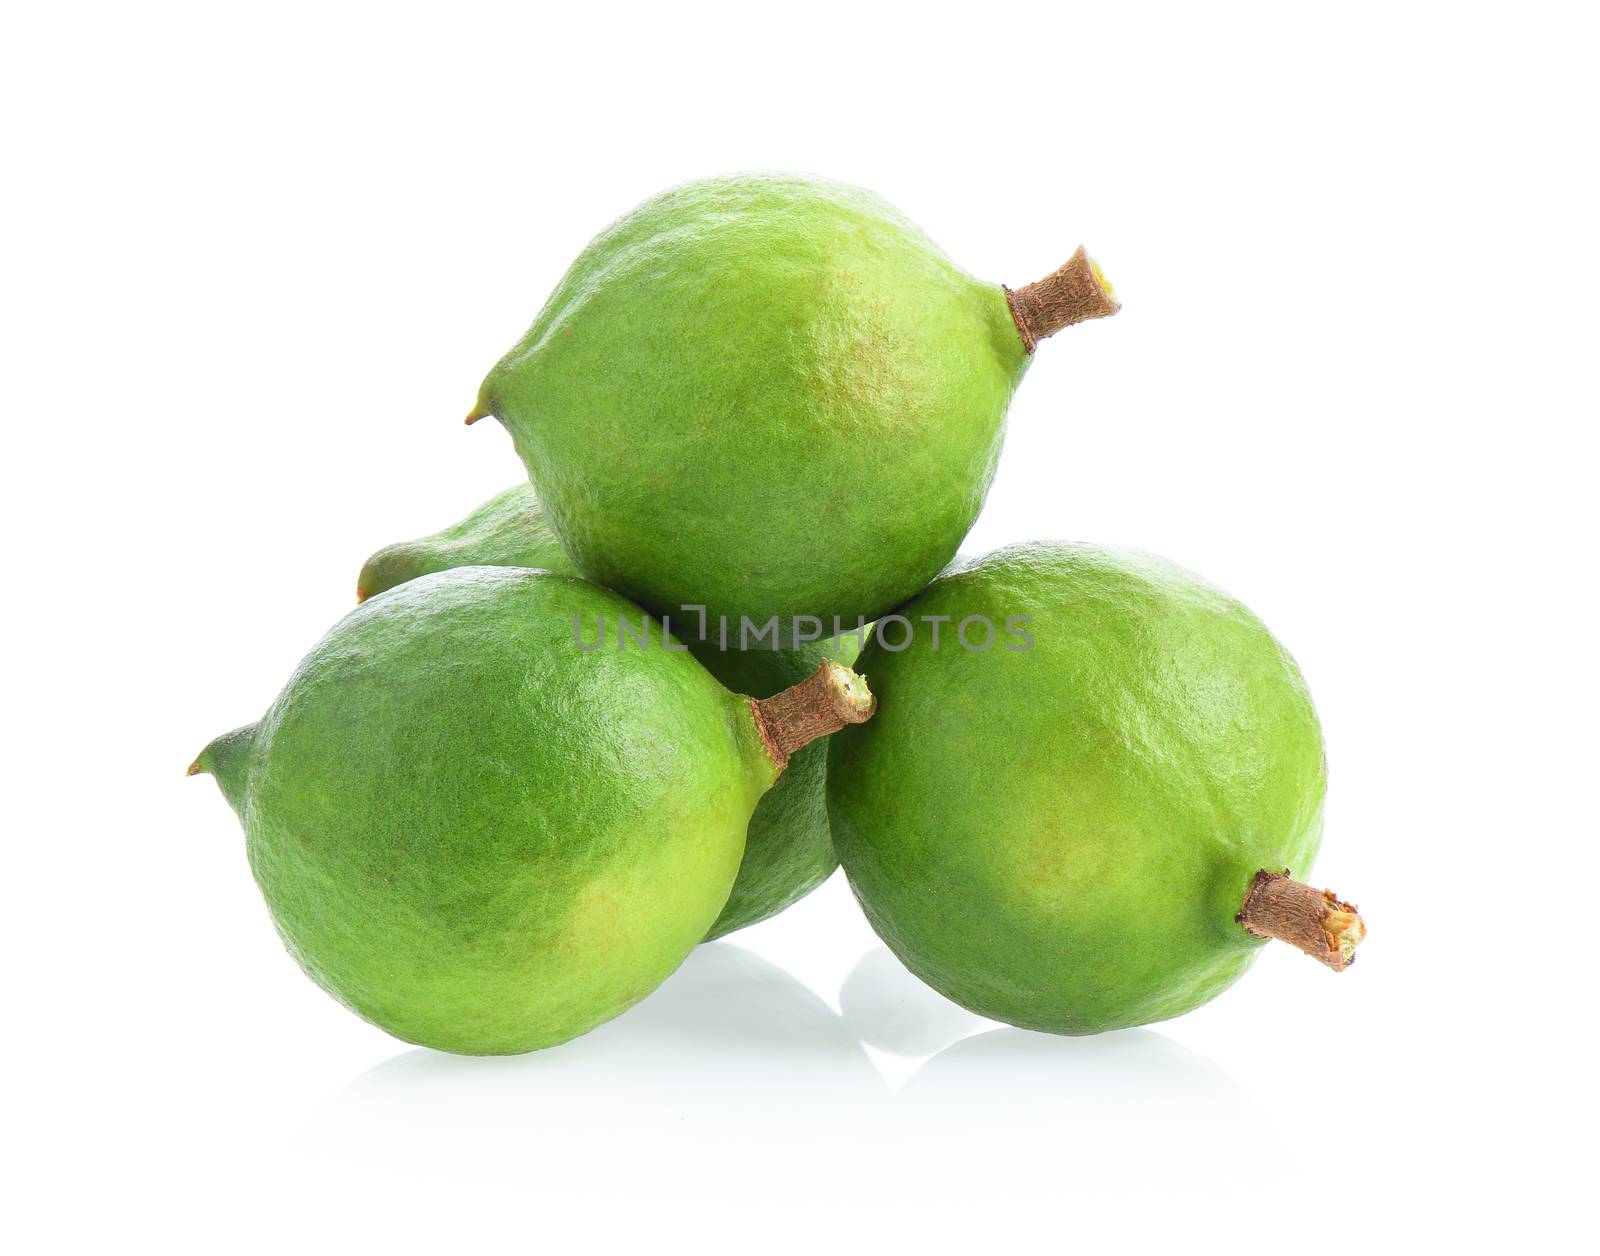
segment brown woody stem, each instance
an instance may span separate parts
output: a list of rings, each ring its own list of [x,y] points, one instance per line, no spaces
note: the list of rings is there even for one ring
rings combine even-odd
[[[751,699],[751,707],[764,746],[781,772],[792,754],[815,739],[832,733],[848,724],[866,722],[876,709],[876,701],[862,677],[843,665],[828,659],[814,673],[794,686],[766,699]]]
[[[1026,353],[1032,354],[1038,342],[1075,323],[1115,314],[1121,308],[1111,285],[1095,262],[1081,245],[1068,261],[1051,275],[1016,290],[1004,288],[1009,307],[1022,339]]]
[[[1256,873],[1236,920],[1252,935],[1286,941],[1339,972],[1353,963],[1356,948],[1366,934],[1365,925],[1355,906],[1340,900],[1331,891],[1319,890],[1292,880],[1287,871],[1273,873],[1263,869]]]

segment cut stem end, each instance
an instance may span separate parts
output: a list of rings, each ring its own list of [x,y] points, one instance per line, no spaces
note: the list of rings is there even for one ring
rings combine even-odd
[[[1354,961],[1356,949],[1364,937],[1367,929],[1356,907],[1339,899],[1333,892],[1314,888],[1292,880],[1287,871],[1273,873],[1263,869],[1256,872],[1236,920],[1253,936],[1287,941],[1336,971],[1342,971]]]
[[[1065,264],[1049,276],[1016,290],[1004,289],[1009,307],[1027,353],[1032,354],[1038,342],[1075,323],[1113,315],[1121,308],[1112,286],[1097,263],[1080,247]]]
[[[749,700],[764,748],[781,772],[794,752],[817,738],[831,734],[847,724],[860,723],[870,718],[876,709],[876,701],[862,676],[835,660],[826,660],[810,677],[769,698]]]

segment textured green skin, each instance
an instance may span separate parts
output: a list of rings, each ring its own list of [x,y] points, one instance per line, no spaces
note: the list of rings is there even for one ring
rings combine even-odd
[[[507,568],[470,567],[423,577],[358,606],[313,649],[259,725],[220,737],[200,756],[241,814],[251,866],[287,948],[315,981],[364,1017],[406,1041],[466,1054],[514,1054],[563,1042],[622,1012],[654,989],[691,951],[723,907],[742,855],[746,824],[777,771],[761,745],[747,699],[729,693],[686,653],[654,648],[581,652],[572,641],[572,618],[641,614],[620,597],[571,577]]]
[[[869,619],[917,592],[949,559],[979,513],[998,459],[1006,408],[1029,362],[1000,286],[974,280],[891,206],[863,189],[795,174],[741,174],[682,185],[643,203],[591,242],[556,288],[529,331],[485,378],[477,409],[505,423],[566,549],[583,573],[666,615],[695,604],[730,619],[809,616]]]
[[[707,934],[707,941],[768,918],[793,904],[824,882],[837,866],[823,800],[827,748],[813,743],[794,754],[775,786],[761,798],[750,821],[743,860],[727,903]],[[367,561],[357,586],[370,596],[424,574],[464,565],[529,566],[576,575],[576,570],[544,522],[542,509],[531,486],[523,483],[495,496],[460,522],[429,537],[387,547]],[[767,697],[804,679],[828,656],[850,665],[859,649],[859,638],[850,637],[826,646],[820,643],[793,650],[719,651],[714,643],[690,644],[690,649],[719,682],[735,693]]]
[[[530,485],[523,482],[490,498],[459,522],[430,535],[386,547],[369,557],[358,576],[358,599],[367,597],[423,575],[464,566],[501,566],[543,569],[570,575],[579,574],[545,521],[543,509]]]
[[[1037,1030],[1079,1035],[1163,1020],[1204,1004],[1244,973],[1261,943],[1234,921],[1254,874],[1261,867],[1307,873],[1319,846],[1325,785],[1324,748],[1311,700],[1293,660],[1249,611],[1219,590],[1160,558],[1132,551],[1043,543],[1012,547],[957,567],[900,611],[907,616],[951,614],[936,652],[925,624],[902,654],[870,640],[858,663],[880,700],[874,720],[831,739],[827,794],[835,844],[853,887],[876,931],[910,969],[942,994],[983,1015]],[[993,650],[970,654],[953,643],[955,623],[972,614],[989,616],[1000,634]],[[1011,615],[1032,615],[1033,650],[1008,652],[1003,625]]]

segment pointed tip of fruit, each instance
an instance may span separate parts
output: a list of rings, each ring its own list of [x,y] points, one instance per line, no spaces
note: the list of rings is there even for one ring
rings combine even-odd
[[[464,424],[470,426],[486,416],[486,412],[479,406],[475,405],[471,411],[466,416],[464,420]]]
[[[356,600],[358,604],[363,603],[370,595],[364,586],[358,584],[356,591]]]
[[[241,814],[252,768],[255,737],[259,727],[258,722],[234,729],[214,739],[204,747],[187,771],[189,775],[204,773],[213,777],[222,793],[236,813]]]

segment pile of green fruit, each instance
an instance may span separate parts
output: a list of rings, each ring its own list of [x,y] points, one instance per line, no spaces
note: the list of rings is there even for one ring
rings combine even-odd
[[[438,534],[380,550],[360,571],[357,606],[310,652],[264,717],[208,744],[189,771],[213,774],[244,827],[250,864],[283,941],[310,977],[353,1010],[401,1039],[463,1054],[518,1053],[563,1042],[621,1013],[656,988],[699,943],[772,916],[817,887],[840,863],[876,931],[914,973],[970,1010],[1024,1027],[1079,1035],[1170,1018],[1207,1001],[1240,976],[1266,939],[1279,938],[1342,970],[1364,932],[1355,908],[1289,877],[1310,868],[1320,841],[1326,768],[1318,721],[1296,664],[1247,608],[1188,572],[1149,554],[1052,542],[951,562],[988,493],[1010,399],[1044,337],[1119,308],[1108,282],[1081,250],[1055,274],[1014,291],[971,278],[896,211],[869,192],[807,176],[759,174],[691,182],[649,200],[596,237],[483,384],[468,422],[491,415],[508,427],[529,477]]]

